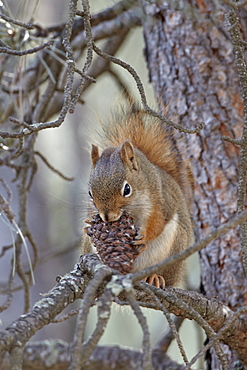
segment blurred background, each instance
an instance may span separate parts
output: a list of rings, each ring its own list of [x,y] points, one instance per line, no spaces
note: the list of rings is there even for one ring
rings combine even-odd
[[[72,182],[65,181],[48,169],[42,161],[38,159],[38,171],[28,197],[28,215],[29,225],[39,249],[40,262],[34,272],[36,284],[32,288],[31,306],[44,294],[55,285],[55,279],[57,275],[63,275],[72,270],[80,254],[80,244],[86,213],[87,189],[90,167],[90,158],[88,150],[90,146],[89,132],[96,126],[99,119],[105,119],[109,113],[122,100],[122,94],[118,87],[109,74],[106,73],[98,79],[96,84],[92,84],[83,95],[84,104],[77,104],[74,114],[68,115],[60,128],[44,130],[39,133],[35,148],[46,157],[53,166],[67,176],[75,178]],[[44,0],[40,1],[28,0],[9,0],[4,2],[9,8],[14,18],[27,22],[32,18],[44,27],[65,22],[67,18],[68,2],[64,0]],[[112,315],[106,332],[99,344],[119,344],[127,346],[140,347],[142,342],[142,333],[135,319],[128,308],[123,308],[112,308]],[[148,80],[148,72],[146,66],[144,54],[144,43],[141,27],[132,30],[117,56],[134,67],[140,76],[145,87],[149,105],[156,106],[152,87]],[[76,318],[74,317],[60,324],[50,324],[38,332],[31,340],[37,340],[55,338],[71,341],[73,337],[73,332]],[[201,347],[204,336],[195,323],[185,320],[182,325],[182,340],[187,354],[190,359]],[[23,313],[23,291],[16,291],[11,307],[0,314],[1,322],[0,329],[3,329]],[[151,328],[151,343],[155,344],[167,327],[166,319],[162,313],[149,310],[144,310]],[[188,262],[188,276],[189,286],[195,289],[199,287],[200,277],[197,257],[193,256]],[[114,66],[136,99],[140,101],[134,80],[125,70],[118,66]],[[6,277],[9,273],[12,252],[10,249],[0,261],[0,281],[3,285]],[[2,247],[11,243],[12,239],[12,232],[0,217],[0,254]],[[115,2],[98,0],[90,3],[92,13],[102,10]],[[87,327],[87,336],[92,332],[95,324],[96,311],[93,307]],[[1,175],[10,185],[13,178],[13,172],[8,168],[0,168]],[[169,350],[169,354],[173,359],[182,360],[174,342]],[[13,195],[12,208],[17,215],[18,211],[16,199],[17,193],[13,182],[11,188]],[[81,302],[76,302],[68,311],[78,306]],[[27,262],[27,256],[23,252],[22,259]],[[0,304],[4,301],[4,297],[0,296]],[[196,368],[202,368],[201,364]]]

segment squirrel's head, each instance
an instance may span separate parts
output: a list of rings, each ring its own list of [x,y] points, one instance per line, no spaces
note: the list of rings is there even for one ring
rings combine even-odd
[[[119,147],[112,147],[104,150],[100,156],[98,146],[92,145],[91,151],[92,169],[90,179],[90,189],[89,194],[94,205],[103,221],[114,221],[118,220],[131,200],[135,192],[135,180],[138,176],[139,168],[138,160],[136,156],[134,148],[130,141],[126,141]]]

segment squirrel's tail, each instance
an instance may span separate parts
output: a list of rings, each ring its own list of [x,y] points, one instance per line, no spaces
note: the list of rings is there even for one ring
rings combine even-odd
[[[143,152],[149,160],[150,162],[164,170],[173,177],[184,191],[188,184],[186,186],[189,177],[188,170],[184,165],[179,151],[176,146],[172,130],[167,130],[164,124],[159,119],[154,117],[140,109],[135,103],[130,107],[126,107],[124,106],[112,113],[112,117],[105,122],[101,122],[102,130],[100,134],[100,142],[102,149],[112,146],[119,146],[126,140],[130,140],[134,146]]]

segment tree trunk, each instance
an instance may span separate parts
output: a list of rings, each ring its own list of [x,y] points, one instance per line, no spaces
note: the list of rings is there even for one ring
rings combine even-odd
[[[243,123],[243,105],[240,93],[238,76],[234,62],[233,48],[224,25],[224,17],[227,7],[211,0],[193,0],[189,2],[184,1],[182,9],[177,10],[175,1],[169,5],[167,1],[143,5],[144,17],[143,23],[146,48],[146,55],[150,76],[158,101],[169,105],[168,113],[179,115],[179,123],[190,129],[194,128],[201,120],[206,124],[198,134],[182,134],[183,142],[187,141],[187,149],[183,156],[190,160],[195,182],[194,198],[192,202],[195,227],[197,231],[196,235],[201,238],[228,220],[236,213],[237,199],[237,187],[239,168],[239,150],[237,146],[222,140],[222,135],[239,139],[242,133]],[[216,297],[234,309],[247,304],[247,285],[242,263],[241,249],[238,232],[233,230],[226,235],[211,243],[200,253],[201,273],[201,290],[209,297]],[[220,369],[218,361],[212,350],[208,355],[208,366],[213,369]],[[228,347],[225,348],[232,368],[235,357]]]

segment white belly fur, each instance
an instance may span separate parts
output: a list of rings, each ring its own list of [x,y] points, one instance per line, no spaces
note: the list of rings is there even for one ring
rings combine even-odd
[[[147,247],[137,258],[134,263],[134,267],[132,271],[133,273],[142,270],[142,269],[156,264],[162,261],[171,255],[171,250],[175,239],[176,233],[178,226],[178,214],[176,213],[170,221],[166,225],[162,233],[154,240],[147,242]]]

